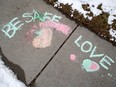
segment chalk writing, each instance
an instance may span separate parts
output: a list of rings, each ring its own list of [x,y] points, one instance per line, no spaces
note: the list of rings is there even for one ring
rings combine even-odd
[[[81,48],[81,51],[87,53],[91,52],[90,57],[90,58],[97,57],[103,57],[105,55],[103,54],[95,54],[97,47],[98,46],[93,47],[93,44],[91,42],[87,41],[84,41],[81,45],[79,42],[82,38],[82,36],[78,36],[80,37],[76,39],[75,42],[76,45]],[[89,49],[84,49],[84,46],[89,46]],[[92,50],[92,48],[93,48],[93,49]]]
[[[75,44],[79,47],[80,47],[80,43],[79,45],[78,41],[81,40],[82,36],[78,36],[80,37],[75,40]]]
[[[44,15],[43,19],[45,20],[43,21],[47,20],[51,20],[51,17],[50,16],[54,15],[51,13],[45,12]]]
[[[76,39],[75,42],[78,47],[81,47],[81,51],[84,52],[88,53],[88,52],[92,51],[91,54],[90,53],[90,58],[95,57],[101,57],[105,55],[103,54],[95,54],[95,53],[97,46],[96,46],[93,48],[93,46],[93,44],[91,42],[87,41],[83,42],[81,46],[79,43],[79,42],[82,38],[82,36],[78,36],[80,37]],[[89,46],[89,49],[87,50],[84,49],[84,46],[87,45]],[[94,48],[92,49],[94,50],[91,49]]]
[[[30,13],[25,13],[21,16],[24,18],[32,18],[28,21],[24,21],[27,23],[29,23],[33,21],[33,16],[32,15],[34,14]]]
[[[13,19],[7,24],[3,27],[2,32],[4,32],[6,35],[7,36],[10,38],[11,38],[15,35],[16,31],[20,29],[23,24],[24,26],[24,23],[21,23],[21,21],[14,22],[19,19],[17,18],[19,17],[17,17]]]
[[[60,31],[64,34],[67,35],[69,32],[69,28],[70,30],[69,26],[56,22],[50,21],[46,21],[44,22],[40,22],[39,24],[40,28],[45,27],[55,28],[56,30]]]
[[[106,64],[111,66],[111,63],[115,63],[114,60],[108,56],[102,53],[102,54],[101,53],[98,53],[96,54],[95,52],[96,52],[97,46],[93,46],[93,44],[90,41],[84,41],[84,42],[81,41],[82,40],[82,36],[79,36],[74,42],[78,47],[80,47],[81,50],[82,52],[89,53],[89,52],[92,52],[90,53],[90,56],[89,56],[90,58],[102,58],[99,63],[102,67],[105,68],[107,71],[109,68],[106,66]],[[86,71],[88,70],[88,66],[90,64],[90,62],[93,62],[91,60],[85,60],[83,61],[83,64],[82,64],[84,68],[86,68]],[[87,49],[85,49],[86,47]],[[90,68],[89,71],[90,71]],[[105,63],[107,63],[105,64]],[[97,65],[98,66],[98,64]],[[88,65],[87,65],[88,64]],[[87,65],[87,66],[86,65]]]
[[[59,19],[63,18],[62,17],[57,15],[53,15],[52,13],[45,12],[44,15],[40,13],[35,10],[33,10],[32,13],[25,13],[21,16],[24,18],[30,18],[30,20],[24,22],[29,23],[36,20],[37,19],[39,19],[41,21],[51,20],[52,21],[59,22]],[[20,21],[16,21],[18,20],[18,17],[16,17],[13,19],[7,24],[2,28],[4,29],[1,29],[3,33],[4,32],[6,35],[7,36],[10,38],[11,38],[15,35],[16,31],[20,29],[22,25],[23,25],[25,24]],[[41,33],[37,32],[39,33],[35,33],[39,35]],[[52,16],[54,17],[49,17]]]
[[[82,43],[81,48],[82,51],[87,53],[91,51],[92,49],[92,43],[88,41],[86,41]],[[84,47],[85,45],[89,45],[90,46],[88,50],[85,50]]]
[[[37,19],[41,21],[45,21],[43,19],[43,15],[38,12],[34,10],[33,9],[32,13],[25,13],[21,16],[24,18],[32,18],[28,21],[25,22],[28,23],[29,23],[36,20]]]
[[[55,15],[54,15],[51,21],[59,22],[59,20],[63,17]]]
[[[84,69],[88,72],[94,72],[99,70],[100,69],[99,65],[95,62],[90,60],[91,59],[86,59],[84,60],[83,61],[82,65],[83,69]]]
[[[112,60],[113,59],[106,55],[101,59],[100,64],[101,66],[107,70],[108,70],[108,68],[105,64],[105,63],[111,66],[111,63],[109,62],[116,63]]]
[[[30,20],[24,22],[29,23],[36,20],[37,19],[39,19],[41,21],[49,20],[57,22],[59,22],[59,19],[63,18],[62,17],[57,15],[53,15],[52,13],[45,12],[45,14],[44,15],[40,13],[35,10],[34,9],[32,13],[25,13],[21,16],[24,18],[30,18]],[[4,32],[6,35],[7,36],[10,38],[11,38],[15,35],[16,31],[20,29],[22,25],[23,25],[25,24],[20,22],[22,21],[17,21],[18,19],[18,17],[16,17],[13,19],[7,24],[2,28],[4,29],[1,29],[3,33]],[[33,31],[29,31],[31,32],[27,32],[26,36],[30,34],[30,35],[30,39],[32,35],[31,34]],[[36,34],[40,35],[41,32],[36,32]],[[49,16],[54,16],[52,18]]]
[[[90,58],[95,57],[101,57],[105,55],[103,54],[94,54],[96,50],[97,46],[95,46],[92,51],[90,55]]]
[[[45,12],[44,14],[40,14],[42,13],[35,11],[37,10],[34,10],[30,13],[25,13],[21,16],[24,18],[30,18],[30,20],[25,22],[28,23],[29,23],[36,20],[37,19],[43,22],[44,21],[49,20],[57,22],[59,22],[59,21],[62,17],[57,15],[53,15],[52,13]],[[52,16],[53,16],[53,17],[52,18]]]
[[[43,15],[38,12],[34,10],[33,11],[34,15],[33,20],[34,22],[37,18],[38,19],[41,21],[45,21],[43,19]]]
[[[56,21],[54,22],[59,22],[59,20],[63,17],[55,15],[54,16],[53,15],[52,13],[45,12],[44,15],[43,19],[45,20],[43,21],[47,20]],[[53,16],[51,19],[50,15],[51,16]]]

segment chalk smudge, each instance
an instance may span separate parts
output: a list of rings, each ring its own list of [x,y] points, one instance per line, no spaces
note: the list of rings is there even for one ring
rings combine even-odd
[[[45,48],[51,45],[52,38],[53,34],[51,29],[49,28],[42,28],[41,30],[42,34],[38,36],[36,36],[32,42],[33,46],[36,48]]]
[[[67,35],[69,32],[70,27],[67,25],[62,24],[58,22],[48,21],[44,21],[46,22],[40,22],[39,24],[40,28],[47,27],[54,28],[58,31],[62,32],[63,34]]]
[[[90,58],[101,58],[101,60],[99,61],[99,65],[101,65],[104,69],[108,70],[109,68],[108,67],[108,65],[111,66],[112,63],[115,63],[115,61],[112,58],[107,55],[105,55],[104,53],[96,53],[97,46],[93,46],[93,44],[90,41],[85,41],[83,43],[81,41],[82,40],[82,35],[80,35],[74,42],[78,47],[80,47],[80,50],[85,53],[90,53],[90,56],[89,56]],[[87,67],[84,66],[84,68],[88,69],[89,66]],[[95,68],[95,66],[92,65],[92,67],[91,68]],[[85,48],[88,46],[88,49]],[[84,61],[86,63],[87,60]],[[97,65],[97,63],[95,65]],[[91,62],[91,61],[89,60]],[[81,44],[82,43],[82,44]],[[91,52],[91,53],[90,52]],[[94,64],[94,63],[93,63]]]
[[[35,34],[39,36],[41,36],[43,33],[41,30],[40,31],[36,31]]]
[[[101,75],[101,77],[104,77],[104,75]]]
[[[108,75],[109,77],[113,77],[112,76],[109,72]]]
[[[28,30],[25,36],[25,37],[28,42],[28,43],[32,40],[34,32],[38,29],[37,28],[35,25],[30,29]]]
[[[96,62],[92,61],[89,59],[85,59],[84,61],[83,59],[82,68],[88,72],[94,72],[99,70],[100,68],[100,67]]]

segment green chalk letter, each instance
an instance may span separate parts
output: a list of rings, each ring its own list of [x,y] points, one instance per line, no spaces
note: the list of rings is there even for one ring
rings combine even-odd
[[[63,18],[60,16],[54,15],[52,19],[52,21],[59,22],[59,20],[57,20]]]
[[[107,70],[108,70],[108,68],[105,64],[105,63],[111,66],[111,63],[109,62],[116,63],[112,60],[113,59],[106,55],[101,59],[100,64],[101,66]]]
[[[18,17],[16,17],[13,19],[7,24],[3,27],[2,32],[4,32],[6,35],[7,36],[10,38],[12,38],[15,34],[17,30],[21,29],[21,26],[25,24],[20,21],[18,21]]]
[[[21,16],[24,18],[32,18],[28,21],[25,22],[28,23],[29,23],[33,21],[33,18],[32,13],[25,13]]]
[[[34,16],[33,21],[35,21],[37,19],[41,20],[39,21],[44,21],[43,16],[43,15],[38,12],[34,10],[33,9]]]
[[[89,52],[92,50],[92,43],[88,41],[85,41],[81,46],[81,51],[88,53]],[[84,49],[84,45],[85,45],[88,44],[90,46],[88,50],[86,50]]]
[[[51,13],[45,12],[44,15],[43,20],[44,18],[44,22],[47,18],[47,20],[51,20],[51,17],[50,16],[54,15]]]
[[[79,45],[78,41],[81,40],[82,36],[78,36],[80,37],[75,40],[75,44],[79,47],[80,47],[80,43]]]
[[[90,58],[95,57],[101,57],[105,55],[103,54],[95,54],[96,48],[98,47],[95,46],[92,51],[90,55]]]

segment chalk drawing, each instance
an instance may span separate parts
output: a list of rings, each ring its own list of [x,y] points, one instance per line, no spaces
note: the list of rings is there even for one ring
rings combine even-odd
[[[44,21],[43,16],[43,15],[38,12],[34,10],[33,11],[32,13],[25,13],[21,16],[24,18],[32,18],[28,21],[25,22],[28,23],[35,21],[37,19],[41,21]]]
[[[30,20],[25,22],[28,23],[29,23],[33,21],[33,13],[25,13],[21,16],[24,18],[30,18]]]
[[[42,14],[41,13],[36,11],[36,10],[33,9],[32,13],[25,13],[21,16],[24,18],[30,18],[30,20],[25,22],[28,23],[29,23],[36,20],[37,19],[43,22],[47,20],[56,21],[54,22],[59,22],[59,20],[63,17],[56,15],[51,14],[53,13],[44,12],[46,13]]]
[[[79,36],[75,41],[74,43],[79,47],[81,47],[81,50],[82,52],[88,53],[88,52],[91,52],[91,54],[90,54],[90,58],[95,57],[96,58],[96,57],[101,57],[104,56],[104,54],[95,54],[96,48],[98,47],[96,46],[93,48],[93,44],[90,41],[86,41],[81,44],[79,42],[82,39],[82,36]],[[86,49],[85,51],[84,47],[86,45],[87,48],[89,46],[89,49]],[[93,48],[93,49],[92,48]]]
[[[86,41],[82,43],[81,47],[81,51],[84,52],[88,53],[89,52],[92,50],[92,43],[88,41]],[[87,50],[84,49],[85,44],[86,45],[89,45],[89,49]]]
[[[82,68],[88,72],[94,72],[99,70],[100,68],[100,67],[96,62],[92,61],[89,59],[85,59],[84,61],[83,59]]]
[[[90,58],[92,58],[92,57],[101,57],[104,56],[104,54],[95,54],[96,48],[98,47],[96,46],[93,48],[93,44],[90,41],[86,41],[81,44],[79,42],[82,39],[82,36],[79,36],[75,41],[74,43],[79,47],[81,47],[81,51],[86,53],[91,52],[91,54],[90,54]],[[87,49],[85,50],[84,47],[86,45],[86,46],[89,46],[89,49],[88,50]],[[93,48],[93,49],[92,49]]]
[[[75,61],[76,59],[76,58],[75,54],[70,54],[70,59],[71,61]]]
[[[79,36],[75,41],[74,43],[79,47],[82,46],[77,42],[82,39],[82,36]]]
[[[90,58],[94,57],[95,59],[96,57],[101,57],[104,56],[104,54],[94,54],[96,50],[97,46],[94,47],[94,48],[93,48],[93,44],[90,42],[88,41],[83,42],[81,46],[81,50],[82,52],[88,53],[88,52],[91,52],[91,54],[90,54]],[[89,46],[89,49],[87,50],[84,49],[85,44],[87,46],[88,45]],[[93,49],[92,48],[93,48]]]
[[[44,15],[43,19],[45,20],[43,21],[50,20],[55,22],[59,22],[59,21],[62,17],[57,15],[53,15],[52,13],[45,12]],[[52,18],[50,17],[53,16]]]
[[[107,71],[109,68],[106,66],[106,64],[111,66],[111,63],[110,62],[115,63],[113,59],[106,55],[100,60],[100,64],[102,67],[105,68]],[[105,64],[106,63],[106,64]]]
[[[29,23],[36,20],[37,19],[39,19],[41,21],[45,21],[46,19],[50,19],[48,20],[59,22],[58,18],[59,19],[63,18],[60,16],[54,15],[53,18],[49,17],[49,16],[54,14],[46,12],[45,13],[44,15],[40,13],[35,10],[34,9],[32,13],[25,13],[21,16],[24,18],[30,18],[30,20],[25,22],[28,23]],[[25,24],[20,21],[16,21],[18,20],[18,17],[16,17],[13,19],[7,24],[2,28],[4,29],[1,29],[3,33],[4,31],[5,35],[9,37],[10,38],[12,38],[15,34],[17,30],[21,29],[21,26]],[[56,26],[61,28],[58,29],[57,27],[57,30],[61,31],[66,34],[68,33],[67,30],[67,28],[70,28],[65,25],[61,24],[60,26]],[[39,34],[41,33],[37,33],[35,34]],[[65,30],[62,29],[66,28],[65,29]],[[59,30],[60,29],[62,30]]]
[[[90,55],[90,58],[95,57],[96,58],[97,57],[101,57],[105,55],[103,54],[95,54],[95,53],[97,46],[95,46],[92,51]]]
[[[49,17],[53,15],[52,13],[45,12],[44,15],[43,19],[45,20],[43,21],[50,20],[53,18]]]
[[[97,57],[101,58],[100,62],[99,63],[101,66],[107,70],[110,69],[106,66],[108,65],[111,66],[111,63],[115,63],[113,59],[110,57],[102,53],[96,53],[97,46],[93,46],[93,45],[90,41],[86,41],[82,42],[82,35],[80,35],[74,42],[80,49],[81,51],[87,53],[92,52],[90,54],[90,58],[99,58]],[[91,72],[99,70],[100,66],[95,62],[90,60],[91,59],[85,59],[82,64],[82,66],[87,72]],[[86,49],[84,48],[88,47],[90,48]],[[84,46],[86,45],[86,47]]]
[[[54,15],[52,19],[52,21],[57,22],[59,22],[60,18],[61,19],[63,18],[60,16]]]
[[[69,33],[70,27],[67,25],[62,24],[57,22],[50,21],[46,21],[44,22],[40,22],[39,24],[40,28],[47,27],[54,28],[59,31],[66,35]]]
[[[31,29],[28,30],[25,36],[26,40],[27,38],[28,43],[31,41],[34,33],[37,29],[38,28],[34,25]]]
[[[33,11],[34,15],[33,20],[34,21],[37,19],[41,20],[39,21],[44,21],[43,16],[44,15],[34,10]]]
[[[16,23],[16,20],[18,20],[18,17],[16,17],[13,19],[7,24],[3,27],[2,32],[4,32],[6,35],[7,36],[10,38],[11,38],[15,35],[16,31],[20,29],[22,25],[23,25],[25,24],[20,22],[22,21],[17,21]]]
[[[41,28],[42,35],[35,37],[33,41],[32,42],[33,46],[36,48],[45,48],[51,45],[52,38],[53,34],[51,29],[47,28],[43,28],[42,30]]]

